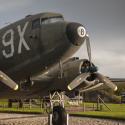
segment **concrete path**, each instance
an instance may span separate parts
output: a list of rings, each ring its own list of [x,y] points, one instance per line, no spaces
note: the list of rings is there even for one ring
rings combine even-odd
[[[42,115],[37,115],[21,114],[12,114],[4,113],[0,113],[0,125],[47,125],[48,121],[48,118]],[[70,117],[69,124],[70,125],[125,125],[125,121],[109,120],[103,119],[91,118],[87,118],[83,117],[85,118],[75,117]]]

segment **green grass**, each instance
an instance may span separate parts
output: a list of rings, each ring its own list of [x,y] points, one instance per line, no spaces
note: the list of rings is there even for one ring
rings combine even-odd
[[[93,111],[79,112],[72,113],[72,114],[86,116],[94,117],[105,118],[120,119],[121,119],[125,120],[125,104],[107,104],[107,106],[112,110],[110,111],[104,106],[102,106],[102,110],[100,111]],[[85,105],[87,106],[91,106],[94,104],[90,103],[86,103]]]
[[[125,112],[104,112],[96,111],[88,112],[90,111],[86,112],[80,112],[72,113],[74,116],[74,114],[80,116],[93,117],[106,118],[116,119],[120,119],[125,120]]]
[[[122,111],[120,112],[125,112],[125,104],[116,104],[106,103],[106,104],[111,110],[111,111],[115,112],[114,111],[118,112]],[[94,105],[96,109],[97,103],[90,103],[85,103],[85,106],[88,107],[93,107],[93,104],[94,104]],[[102,106],[102,111],[109,111],[105,106],[101,104]],[[82,105],[81,104],[81,106],[82,106]]]
[[[0,99],[0,106],[7,105],[8,104],[6,99]]]
[[[22,108],[18,108],[18,103],[13,103],[13,108],[8,108],[8,104],[7,100],[3,99],[1,100],[0,101],[0,112],[7,112],[20,113],[44,113],[45,112],[43,108],[42,110],[41,108],[37,106],[38,107],[34,107],[34,106],[30,109],[28,104],[23,105],[26,107]]]
[[[77,112],[72,113],[70,114],[77,115],[91,117],[107,118],[117,119],[121,119],[125,120],[125,104],[106,104],[111,110],[110,112],[103,104],[102,109],[101,111],[91,111],[79,112]],[[10,112],[17,113],[45,113],[45,109],[41,109],[40,107],[35,107],[33,106],[30,110],[29,105],[25,105],[25,108],[21,108],[23,109],[17,107],[17,103],[13,103],[13,108],[7,108],[7,104],[8,104],[6,100],[0,100],[0,112],[8,112],[12,113]],[[85,103],[85,107],[93,107],[93,104],[94,104],[95,110],[96,110],[96,103],[91,103]],[[67,107],[70,105],[66,105]]]
[[[18,108],[14,107],[16,108],[0,108],[0,112],[8,112],[12,113],[10,112],[15,113],[44,113],[44,110],[39,108],[30,108],[32,109],[26,108]]]

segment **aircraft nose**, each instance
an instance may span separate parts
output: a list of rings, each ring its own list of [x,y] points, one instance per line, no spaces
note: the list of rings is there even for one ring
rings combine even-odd
[[[86,31],[84,27],[82,27],[84,26],[78,23],[69,23],[68,25],[67,23],[66,33],[68,38],[71,43],[77,46],[79,46],[83,43],[85,39]]]

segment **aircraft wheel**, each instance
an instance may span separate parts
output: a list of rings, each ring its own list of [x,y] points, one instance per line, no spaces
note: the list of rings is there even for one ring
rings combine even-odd
[[[66,125],[66,113],[65,109],[61,106],[55,106],[53,109],[52,123],[54,125]]]

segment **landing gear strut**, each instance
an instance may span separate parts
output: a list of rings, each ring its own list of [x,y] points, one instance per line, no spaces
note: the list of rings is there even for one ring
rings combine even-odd
[[[50,97],[50,101],[52,112],[53,113],[49,115],[49,125],[67,125],[68,121],[67,116],[68,116],[65,110],[64,105],[64,92],[55,92],[52,94],[51,92]]]

